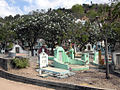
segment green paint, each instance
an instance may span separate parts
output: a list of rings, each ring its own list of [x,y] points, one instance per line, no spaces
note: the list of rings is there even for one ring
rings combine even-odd
[[[99,53],[98,52],[94,52],[93,63],[94,64],[99,64],[99,54],[98,56]]]
[[[64,69],[69,70],[69,69],[68,65],[67,65],[56,60],[54,60],[53,65],[54,67]]]
[[[82,56],[82,60],[80,60],[74,59],[74,49],[71,49],[69,52],[71,53],[69,58],[67,54],[66,56],[66,53],[62,47],[58,47],[58,45],[54,51],[54,59],[53,66],[57,68],[60,68],[69,70],[70,68],[69,67],[70,63],[72,65],[81,65],[79,66],[89,64],[89,54],[88,53],[84,53]],[[75,70],[84,70],[89,69],[89,66],[85,67],[73,68],[70,69],[77,71]],[[50,59],[52,59],[51,57]]]
[[[74,59],[74,49],[72,47],[69,51],[69,52],[68,56],[72,59]]]
[[[89,64],[89,53],[83,53],[81,59],[85,62],[87,63],[85,64]]]
[[[48,60],[52,60],[53,62],[54,58],[55,57],[50,57],[49,55]]]
[[[70,64],[79,65],[85,65],[85,61],[83,60],[72,59],[71,58],[69,62]]]

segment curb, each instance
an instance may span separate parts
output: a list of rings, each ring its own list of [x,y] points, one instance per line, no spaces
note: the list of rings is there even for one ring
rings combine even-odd
[[[64,83],[56,82],[55,82],[43,80],[34,79],[21,76],[13,74],[10,73],[2,70],[0,70],[0,77],[11,80],[19,82],[28,83],[26,84],[31,84],[39,86],[43,86],[46,87],[46,86],[50,88],[55,88],[53,89],[59,88],[59,90],[107,90],[109,89],[102,88],[90,87],[86,86],[82,86],[73,84],[66,83],[62,82]]]

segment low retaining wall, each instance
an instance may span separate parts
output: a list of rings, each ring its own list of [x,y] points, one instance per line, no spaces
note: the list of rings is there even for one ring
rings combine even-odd
[[[8,58],[10,59],[6,58],[0,58],[0,67],[7,71],[12,68],[11,63],[12,59]]]
[[[90,87],[77,85],[64,83],[63,81],[63,83],[57,82],[55,82],[43,80],[34,79],[21,76],[13,74],[10,73],[2,70],[0,70],[0,77],[15,81],[21,82],[25,83],[30,84],[41,86],[45,86],[46,88],[46,86],[52,88],[56,88],[54,89],[59,88],[59,90],[108,90],[106,89],[100,88]]]

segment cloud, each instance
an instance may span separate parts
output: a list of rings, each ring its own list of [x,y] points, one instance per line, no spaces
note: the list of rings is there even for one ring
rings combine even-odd
[[[13,4],[15,4],[15,0],[8,0]]]
[[[111,1],[108,0],[92,0],[93,4],[94,3],[102,4],[107,3],[107,4]]]
[[[9,4],[4,0],[0,0],[0,16],[3,17],[10,15],[14,15],[13,16],[17,14],[17,13],[22,14],[22,12],[19,8],[19,7],[7,5]]]
[[[34,0],[22,0],[25,1],[31,4],[33,1]]]
[[[46,9],[53,8],[51,9],[57,8],[61,8],[59,7],[64,8],[71,8],[72,6],[76,4],[80,4],[84,3],[84,0],[33,0],[35,1],[31,0],[23,0],[29,3],[31,5],[27,6],[28,5],[24,6],[24,11],[26,12],[30,12],[31,10],[40,9]]]
[[[35,1],[31,0],[23,0],[25,1],[31,4],[28,6],[24,6],[25,13],[26,12],[27,12],[31,10],[37,9],[41,9],[56,8],[61,8],[59,7],[64,8],[70,8],[74,5],[77,4],[81,4],[85,3],[86,4],[90,4],[91,2],[91,0],[33,0]],[[93,3],[107,3],[110,1],[108,0],[92,0]]]
[[[40,9],[46,9],[53,8],[51,9],[62,8],[67,8],[67,9],[72,7],[73,5],[77,4],[81,4],[85,3],[90,4],[91,1],[94,3],[107,3],[110,1],[108,0],[8,0],[8,1],[6,0],[0,0],[0,16],[4,17],[5,16],[19,14],[25,14],[33,10]],[[9,1],[9,3],[7,2]]]

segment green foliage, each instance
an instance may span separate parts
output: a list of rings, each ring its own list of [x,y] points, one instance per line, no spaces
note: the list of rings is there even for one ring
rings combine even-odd
[[[91,19],[97,18],[95,17],[98,16],[97,12],[94,10],[90,10],[87,12],[87,16]]]
[[[13,47],[13,43],[11,41],[7,47],[7,48],[11,49]]]
[[[84,7],[83,9],[82,5],[77,4],[72,6],[72,11],[75,13],[83,14],[84,12]]]
[[[26,58],[16,58],[14,59],[13,60],[13,65],[17,68],[27,68],[25,67],[29,66],[29,60]]]

